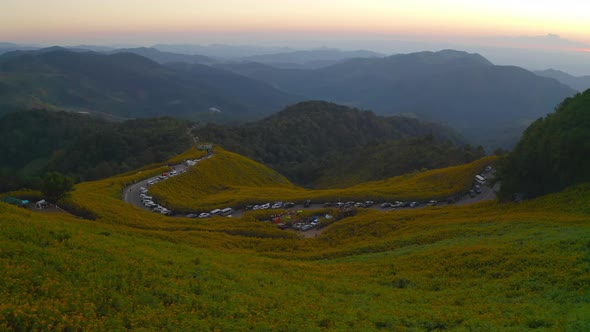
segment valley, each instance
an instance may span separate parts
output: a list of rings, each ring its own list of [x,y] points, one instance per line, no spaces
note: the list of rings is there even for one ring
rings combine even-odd
[[[0,200],[0,293],[0,331],[372,331],[590,331],[590,90],[578,93],[553,78],[541,77],[519,67],[495,65],[479,54],[450,50],[389,55],[375,52],[324,49],[302,52],[267,47],[268,54],[256,54],[256,47],[164,45],[157,48],[56,48],[16,50],[0,55]],[[21,208],[22,200],[35,201],[50,199],[53,209]],[[243,50],[239,61],[225,61],[218,55]],[[172,53],[177,49],[209,51],[207,55]]]

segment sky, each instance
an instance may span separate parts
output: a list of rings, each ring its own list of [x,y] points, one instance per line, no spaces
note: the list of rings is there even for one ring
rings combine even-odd
[[[521,49],[568,54],[567,58],[578,64],[570,70],[584,71],[583,67],[590,59],[590,1],[554,0],[494,0],[261,0],[0,0],[0,41],[47,46],[58,45],[75,45],[148,46],[156,44],[242,44],[270,46],[287,46],[298,49],[325,46],[346,49],[368,49],[385,53],[396,53],[441,48],[455,48],[478,51],[485,47],[497,49]],[[542,67],[552,64],[538,63]],[[527,54],[521,58],[526,63]]]
[[[1,0],[0,5],[0,40],[25,43],[56,44],[99,42],[146,44],[168,42],[198,42],[219,39],[227,40],[233,38],[235,42],[258,41],[265,42],[280,41],[286,37],[339,38],[350,36],[393,36],[437,40],[500,36],[536,36],[551,33],[590,45],[590,1],[502,0],[491,1],[455,0],[440,1],[432,0],[279,0],[22,0]]]

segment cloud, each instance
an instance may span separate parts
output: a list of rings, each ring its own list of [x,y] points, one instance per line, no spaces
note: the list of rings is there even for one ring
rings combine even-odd
[[[493,37],[489,39],[497,46],[520,48],[535,49],[557,50],[568,51],[578,51],[590,49],[590,44],[570,40],[563,38],[556,34],[550,33],[544,36],[530,36],[508,37]]]

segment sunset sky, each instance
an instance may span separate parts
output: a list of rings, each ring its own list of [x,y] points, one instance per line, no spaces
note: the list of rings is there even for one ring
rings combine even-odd
[[[451,38],[462,39],[499,36],[538,36],[553,33],[563,38],[590,45],[590,1],[498,0],[491,1],[453,0],[444,1],[426,0],[409,1],[378,0],[166,0],[1,0],[0,5],[0,41],[47,44],[100,43],[126,43],[145,44],[167,42],[179,42],[192,43],[221,41],[248,42],[277,42],[289,37],[326,38],[400,36],[434,41]]]

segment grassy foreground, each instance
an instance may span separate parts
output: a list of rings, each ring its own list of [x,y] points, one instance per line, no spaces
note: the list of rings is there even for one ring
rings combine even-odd
[[[119,200],[122,186],[160,168],[78,185],[71,200],[97,216],[95,221],[82,220],[65,214],[45,214],[27,211],[0,203],[0,330],[80,330],[287,331],[363,331],[392,330],[425,331],[446,330],[469,331],[584,331],[590,329],[590,187],[582,186],[520,204],[502,204],[491,202],[461,207],[443,207],[383,213],[367,210],[331,225],[319,238],[302,239],[264,223],[257,222],[247,215],[243,219],[215,218],[200,220],[165,217],[134,208]]]

